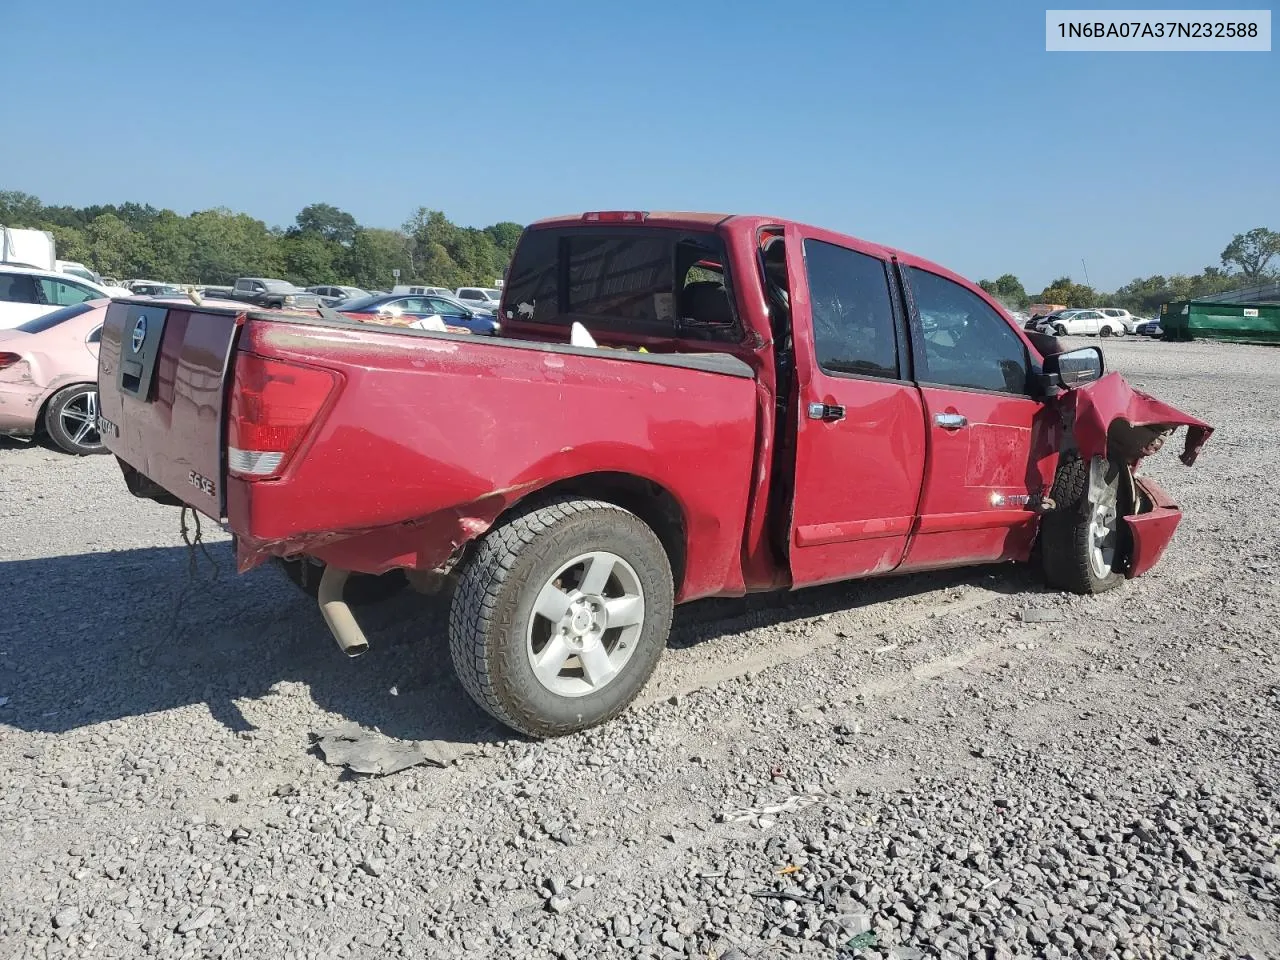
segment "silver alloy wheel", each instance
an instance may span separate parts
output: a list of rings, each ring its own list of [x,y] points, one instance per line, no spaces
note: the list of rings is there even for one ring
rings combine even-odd
[[[97,390],[87,390],[75,396],[62,407],[59,417],[62,428],[68,437],[78,446],[88,449],[100,447],[102,444],[97,425]]]
[[[614,681],[634,653],[644,624],[645,608],[644,590],[634,569],[623,558],[604,550],[578,556],[561,566],[537,594],[526,632],[526,646],[529,662],[541,686],[561,697],[579,697],[594,693]]]
[[[1107,501],[1100,501],[1092,505],[1089,529],[1089,562],[1094,576],[1102,580],[1114,572],[1118,537],[1118,511],[1114,496]]]

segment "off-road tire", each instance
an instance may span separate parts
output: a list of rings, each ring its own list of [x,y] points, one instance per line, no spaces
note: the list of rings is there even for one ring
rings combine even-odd
[[[381,575],[352,574],[344,587],[343,600],[352,606],[367,606],[386,600],[402,591],[407,585],[407,578],[401,570],[394,570]],[[324,571],[324,564],[309,558],[298,557],[294,558],[275,558],[289,580],[312,599],[317,599],[319,583]]]
[[[80,456],[107,453],[106,448],[96,430],[92,434],[97,443],[87,444],[77,442],[74,437],[68,433],[63,423],[63,414],[66,407],[72,402],[88,393],[97,394],[96,384],[75,384],[62,389],[49,400],[43,413],[43,424],[44,432],[51,442],[64,452]]]
[[[1077,506],[1087,491],[1088,487],[1088,468],[1077,453],[1072,452],[1063,455],[1060,459],[1050,495],[1057,511],[1063,511]]]
[[[1110,571],[1103,575],[1098,575],[1091,562],[1093,504],[1088,497],[1088,468],[1078,459],[1066,465],[1066,478],[1060,468],[1059,477],[1068,493],[1079,485],[1078,475],[1083,477],[1083,488],[1077,495],[1074,504],[1047,513],[1042,519],[1039,538],[1042,569],[1047,583],[1052,588],[1084,595],[1099,594],[1118,587],[1125,579],[1124,567],[1131,550],[1123,517],[1129,513],[1129,491],[1126,467],[1114,461],[1108,461],[1106,483],[1116,496],[1116,547]]]
[[[536,739],[575,733],[612,719],[624,711],[646,685],[668,640],[674,602],[671,564],[655,532],[631,512],[608,502],[580,499],[561,499],[532,505],[491,529],[463,559],[450,611],[449,630],[452,661],[462,686],[478,705],[504,725]],[[526,632],[537,595],[559,566],[578,555],[595,550],[608,550],[631,565],[644,588],[645,618],[633,652],[614,679],[599,690],[580,697],[559,696],[539,683],[529,663]]]

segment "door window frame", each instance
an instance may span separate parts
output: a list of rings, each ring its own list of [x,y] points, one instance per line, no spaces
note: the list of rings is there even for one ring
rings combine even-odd
[[[1038,401],[1031,391],[1032,380],[1041,371],[1041,366],[1021,330],[983,297],[968,286],[925,266],[909,263],[903,263],[894,256],[894,263],[909,320],[912,361],[911,368],[914,381],[919,387],[1010,397],[1021,397],[1034,401]],[[920,378],[918,371],[928,371],[928,365],[924,333],[917,302],[908,272],[908,268],[927,273],[951,283],[972,294],[989,307],[996,317],[1003,322],[1020,344],[1023,353],[1027,374],[1023,390],[1018,392],[999,389],[948,384]]]
[[[875,252],[862,249],[845,241],[801,231],[801,248],[799,254],[807,297],[809,314],[807,336],[815,370],[825,377],[844,380],[861,380],[910,386],[915,385],[914,374],[915,363],[908,333],[908,315],[900,296],[901,292],[897,276],[896,259],[887,260]],[[831,370],[821,365],[818,356],[817,334],[813,314],[813,301],[806,246],[810,241],[824,244],[878,261],[884,270],[887,293],[890,303],[898,377],[891,377],[865,373]],[[795,314],[791,319],[793,344],[795,340]]]

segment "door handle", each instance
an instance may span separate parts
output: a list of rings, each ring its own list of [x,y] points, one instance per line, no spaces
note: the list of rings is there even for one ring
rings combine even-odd
[[[965,427],[968,423],[967,419],[964,415],[956,413],[940,413],[935,415],[935,424],[940,427],[947,430],[955,430]]]
[[[845,418],[846,411],[844,405],[835,405],[818,402],[808,404],[807,412],[810,419],[828,422],[838,422]]]

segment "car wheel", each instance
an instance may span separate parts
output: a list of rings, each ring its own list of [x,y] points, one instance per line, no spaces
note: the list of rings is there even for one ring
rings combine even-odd
[[[1104,338],[1109,337],[1113,334],[1110,328],[1106,326],[1102,326],[1099,331],[1099,336]]]
[[[450,611],[450,644],[453,663],[463,687],[484,710],[510,728],[533,737],[561,736],[611,720],[631,703],[647,682],[667,642],[672,617],[674,588],[669,560],[654,531],[633,514],[611,503],[569,498],[528,508],[487,533],[463,564]]]
[[[1053,329],[1055,337],[1064,337],[1068,335],[1067,327],[1061,324],[1056,324]]]
[[[1041,560],[1046,581],[1053,588],[1080,594],[1098,594],[1114,588],[1124,580],[1124,568],[1128,553],[1128,536],[1122,517],[1129,512],[1127,469],[1116,461],[1105,461],[1105,470],[1100,489],[1091,497],[1088,480],[1088,468],[1078,458],[1063,463],[1053,489],[1063,491],[1065,501],[1043,518],[1040,532]],[[1073,492],[1076,502],[1068,504]]]
[[[99,434],[97,425],[98,407],[98,392],[95,384],[79,384],[62,389],[52,397],[46,408],[44,418],[44,429],[54,444],[64,451],[76,455],[87,455],[105,453],[106,449]]]
[[[365,606],[386,600],[403,590],[408,582],[403,570],[393,570],[381,575],[353,574],[346,583],[343,595],[344,601],[353,606]],[[326,565],[313,557],[275,558],[291,582],[311,598],[316,599],[320,581]]]

